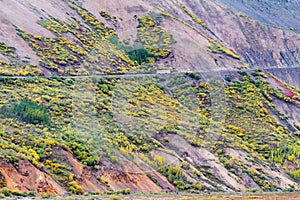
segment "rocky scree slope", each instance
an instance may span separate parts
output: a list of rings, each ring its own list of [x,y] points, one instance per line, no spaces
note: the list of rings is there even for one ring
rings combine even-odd
[[[287,29],[300,33],[300,17],[299,12],[300,6],[300,2],[296,0],[252,0],[248,1],[242,0],[235,0],[231,1],[227,0],[222,0],[220,1],[232,8],[236,9],[237,11],[241,12],[241,15],[245,14],[252,18],[256,19],[262,22]]]

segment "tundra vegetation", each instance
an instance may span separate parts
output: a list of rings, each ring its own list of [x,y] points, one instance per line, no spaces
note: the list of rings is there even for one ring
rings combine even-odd
[[[19,27],[16,27],[17,34],[22,37],[40,58],[39,62],[40,66],[49,70],[54,74],[79,75],[123,73],[142,71],[143,72],[149,72],[156,69],[156,60],[166,58],[172,51],[172,45],[175,41],[171,35],[159,26],[161,19],[160,15],[156,13],[150,13],[137,19],[139,23],[138,28],[137,39],[133,45],[126,44],[126,41],[120,41],[116,31],[112,28],[107,26],[104,22],[99,21],[96,16],[72,0],[69,0],[68,6],[76,12],[76,15],[72,16],[68,23],[52,16],[41,18],[37,23],[52,32],[56,38],[49,38],[41,36],[29,34]],[[8,47],[3,43],[1,43],[0,52],[7,56],[16,57],[13,47]],[[35,75],[29,74],[28,70],[22,73],[18,72],[12,73],[4,70],[9,67],[9,63],[3,62],[3,66],[2,75]],[[104,11],[99,11],[100,17],[107,21],[111,22],[113,19],[115,23],[119,22],[117,18]]]
[[[212,190],[201,184],[202,174],[214,180],[220,180],[208,166],[195,166],[197,170],[193,169],[187,160],[178,165],[170,163],[164,155],[156,152],[164,151],[168,154],[175,155],[173,151],[164,148],[170,144],[170,137],[177,135],[183,138],[193,146],[209,149],[228,170],[237,176],[247,173],[262,190],[267,191],[279,190],[265,171],[258,171],[248,167],[249,163],[241,160],[234,159],[226,153],[226,149],[231,148],[247,152],[249,161],[276,169],[277,164],[284,167],[287,162],[292,163],[295,167],[294,171],[286,168],[286,172],[294,181],[299,181],[299,148],[298,131],[293,132],[273,117],[270,113],[274,113],[284,121],[288,118],[277,110],[276,106],[272,103],[274,99],[294,104],[299,103],[299,91],[294,89],[295,95],[292,99],[282,91],[275,89],[267,82],[265,77],[272,77],[261,71],[252,74],[242,73],[229,82],[207,82],[199,75],[191,74],[171,76],[166,75],[154,77],[127,78],[87,79],[77,80],[73,79],[32,77],[27,79],[18,79],[4,78],[0,80],[1,94],[1,131],[1,143],[0,154],[2,159],[17,166],[20,159],[28,160],[37,167],[44,170],[69,189],[70,193],[82,194],[82,188],[76,181],[79,177],[72,175],[72,171],[67,164],[56,158],[56,149],[61,148],[71,153],[83,164],[91,168],[97,169],[99,164],[103,159],[113,163],[118,163],[119,152],[133,162],[137,162],[136,156],[167,177],[168,181],[180,191],[188,191],[192,192]],[[225,95],[225,99],[219,99],[218,106],[212,107],[213,89],[221,87]],[[214,128],[221,123],[217,117],[222,114],[222,107],[226,104],[224,124],[221,128]],[[215,134],[217,141],[206,140],[207,134]],[[5,187],[5,179],[0,175],[1,187]],[[188,174],[200,182],[196,183],[187,178]],[[98,181],[106,183],[99,177]],[[220,109],[220,113],[212,112]],[[282,82],[286,87],[290,86]],[[4,189],[3,194],[8,193]],[[130,120],[121,120],[126,118]]]
[[[299,137],[300,126],[298,122],[290,123],[289,116],[279,110],[275,102],[298,107],[300,103],[300,90],[261,70],[255,70],[251,73],[242,72],[226,75],[223,80],[207,80],[200,74],[193,72],[182,74],[162,74],[155,76],[143,76],[116,78],[100,78],[92,75],[106,74],[145,73],[152,72],[158,68],[157,62],[171,57],[173,46],[176,42],[171,34],[161,27],[161,23],[168,18],[174,19],[202,34],[199,30],[193,27],[191,23],[213,34],[206,24],[183,5],[178,5],[183,13],[190,19],[189,23],[160,9],[161,13],[150,12],[145,15],[136,18],[138,24],[136,38],[133,42],[121,41],[115,29],[106,25],[103,21],[117,24],[119,19],[105,11],[99,11],[99,18],[73,0],[68,0],[68,5],[74,13],[67,22],[54,17],[45,15],[37,23],[54,34],[53,38],[30,34],[20,27],[16,27],[16,32],[32,49],[40,59],[39,66],[28,64],[27,60],[20,61],[15,48],[0,42],[0,52],[7,60],[0,60],[0,75],[11,76],[29,76],[25,78],[10,77],[0,78],[0,160],[10,164],[17,168],[21,160],[27,160],[35,167],[51,177],[72,195],[97,195],[99,191],[87,193],[81,184],[83,178],[75,175],[69,163],[59,155],[61,151],[68,152],[88,170],[95,172],[106,164],[117,165],[125,159],[140,167],[147,165],[163,176],[179,192],[189,192],[193,193],[223,191],[225,186],[234,191],[238,190],[222,179],[213,166],[195,162],[179,149],[183,144],[198,151],[205,149],[216,158],[215,162],[225,168],[231,176],[241,179],[246,176],[260,191],[295,191],[297,184],[282,188],[279,181],[264,169],[269,169],[282,174],[299,184],[300,179],[300,144]],[[210,45],[206,50],[214,54],[221,54],[240,60],[238,55],[210,37],[203,35]],[[7,184],[4,173],[0,171],[0,185],[2,196],[35,196],[34,190],[24,193],[6,188]],[[104,176],[96,175],[96,182],[105,189],[102,194],[131,194],[130,187],[115,191]],[[229,154],[229,149],[244,153],[246,158],[238,159]],[[151,173],[145,173],[154,184],[161,186],[160,180]],[[41,69],[51,71],[52,77],[44,77]],[[73,77],[79,75],[91,75],[83,78]],[[177,140],[181,139],[186,143],[178,144]],[[49,194],[43,194],[43,198],[49,198]],[[270,80],[276,83],[278,87],[272,85]]]

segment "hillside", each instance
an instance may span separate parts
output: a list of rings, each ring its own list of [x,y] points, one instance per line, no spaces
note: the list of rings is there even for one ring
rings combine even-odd
[[[148,72],[162,67],[177,71],[201,71],[250,67],[283,67],[296,66],[300,64],[299,51],[300,42],[299,35],[289,31],[266,25],[234,11],[215,0],[192,3],[188,1],[183,3],[175,1],[151,1],[131,0],[121,4],[114,0],[100,3],[95,0],[85,1],[49,0],[35,1],[4,0],[0,2],[1,9],[1,31],[0,40],[5,44],[1,45],[3,61],[1,65],[1,75],[12,75],[43,74],[47,76],[51,74],[68,74],[72,75],[89,74],[140,72]],[[19,15],[15,16],[16,11]]]
[[[137,191],[152,192],[183,190],[192,191],[233,191],[251,189],[271,191],[298,188],[299,152],[299,91],[269,74],[257,71],[252,73],[225,73],[226,87],[222,87],[223,83],[193,74],[184,75],[131,78],[56,79],[42,78],[16,79],[1,79],[1,86],[1,151],[2,163],[0,168],[5,185],[10,189],[27,192],[31,189],[39,193],[47,193],[62,194],[69,190],[74,193],[119,191],[128,188],[133,192]],[[27,108],[22,115],[18,109]],[[46,111],[37,105],[45,105]]]
[[[222,0],[220,1],[242,13],[246,14],[251,17],[267,24],[285,28],[285,29],[289,29],[298,33],[300,33],[300,17],[299,12],[300,2],[296,0],[248,0],[246,4],[244,0]]]
[[[27,196],[42,195],[46,198],[50,195],[108,195],[112,194],[181,192],[198,194],[214,192],[288,192],[299,190],[300,172],[300,81],[300,35],[285,28],[298,23],[291,21],[291,25],[275,20],[275,25],[283,28],[266,25],[267,21],[261,20],[253,10],[256,4],[238,4],[226,6],[226,1],[207,0],[203,1],[151,0],[106,1],[86,0],[1,0],[0,5],[0,177],[1,196]]]

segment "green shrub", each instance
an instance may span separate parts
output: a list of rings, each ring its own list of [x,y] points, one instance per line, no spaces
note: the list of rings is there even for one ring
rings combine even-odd
[[[150,57],[150,55],[146,49],[140,48],[139,49],[135,49],[128,52],[127,52],[130,59],[134,61],[138,61],[137,62],[140,66],[143,62],[147,63],[148,61],[148,57]]]
[[[118,196],[114,196],[116,195],[112,196],[108,199],[111,200],[122,200],[122,198]]]
[[[22,196],[25,195],[21,192],[17,190],[11,190],[10,193],[14,196]]]
[[[194,79],[199,80],[200,79],[200,75],[197,75],[199,74],[192,72],[190,72],[186,74],[188,76]]]
[[[297,171],[288,171],[288,174],[293,178],[296,180],[300,181],[300,170],[295,170]]]
[[[231,82],[232,81],[230,76],[226,75],[228,76],[225,76],[225,80],[228,82]]]
[[[32,190],[28,192],[28,196],[33,197],[35,196],[35,192],[36,191]]]
[[[126,188],[123,193],[123,194],[127,194],[125,195],[130,194],[130,188]]]
[[[1,169],[0,171],[0,188],[2,188],[6,186],[6,182],[5,178],[2,174]]]
[[[8,188],[2,188],[1,192],[4,196],[9,197],[10,196],[10,192]]]
[[[0,113],[4,114],[6,117],[10,117],[17,118],[18,120],[33,124],[46,124],[50,122],[50,118],[47,109],[44,105],[39,104],[28,99],[22,99],[20,102],[16,103],[10,107],[4,106],[0,109]]]
[[[76,181],[73,181],[68,184],[69,186],[69,191],[74,194],[80,194],[82,191],[82,187],[78,185]]]
[[[245,18],[248,16],[244,13],[240,13],[240,17]]]
[[[45,193],[41,195],[42,199],[49,199],[51,195],[46,193]]]

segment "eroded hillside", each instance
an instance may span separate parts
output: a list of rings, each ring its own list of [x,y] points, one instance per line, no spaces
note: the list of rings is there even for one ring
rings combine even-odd
[[[293,190],[298,187],[299,175],[299,90],[287,84],[272,74],[257,70],[250,73],[225,72],[220,76],[225,79],[213,80],[204,74],[189,73],[185,75],[162,75],[151,77],[90,78],[85,79],[41,78],[15,79],[7,78],[1,79],[1,163],[1,174],[4,186],[23,192],[62,194],[68,191],[75,194],[86,192],[106,192],[119,191],[123,193],[142,191],[146,192],[181,191],[199,192],[204,191],[243,191],[251,189],[268,191],[285,190]],[[31,180],[37,184],[30,185],[22,179]]]
[[[251,191],[293,191],[299,189],[300,171],[300,144],[299,140],[300,120],[299,64],[300,36],[294,32],[266,25],[234,10],[215,0],[195,1],[160,0],[154,1],[130,0],[122,2],[115,0],[106,1],[86,0],[1,0],[0,5],[0,153],[0,186],[3,195],[29,196],[50,194],[59,195],[71,194],[88,195],[139,192],[188,192],[193,193]],[[257,67],[269,69],[247,69]]]
[[[78,75],[89,74],[150,72],[160,68],[167,68],[173,71],[202,71],[254,67],[286,67],[299,65],[299,35],[292,32],[263,24],[239,13],[225,6],[217,1],[178,1],[174,0],[160,1],[148,1],[132,0],[120,3],[119,1],[104,1],[100,3],[95,0],[85,1],[71,0],[33,1],[5,0],[0,2],[1,10],[1,75],[26,75],[43,74],[48,76],[52,74]]]
[[[289,29],[298,33],[300,33],[300,16],[299,14],[300,2],[296,0],[250,0],[246,2],[246,4],[244,0],[222,0],[220,1],[239,11],[242,15],[246,14],[253,18],[263,22],[269,24],[276,26],[283,27],[286,29]]]

